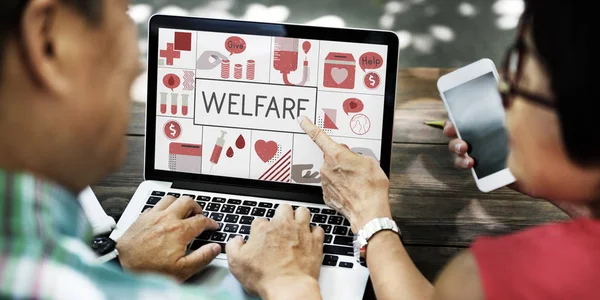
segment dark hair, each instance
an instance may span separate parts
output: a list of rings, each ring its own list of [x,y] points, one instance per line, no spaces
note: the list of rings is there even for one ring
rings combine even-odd
[[[5,53],[5,46],[8,38],[18,33],[20,29],[20,24],[24,11],[30,0],[0,0],[0,68],[2,67]],[[73,8],[88,20],[92,25],[100,21],[103,1],[99,0],[59,0],[63,3]]]
[[[526,0],[525,23],[531,26],[531,32],[538,56],[550,77],[552,91],[557,102],[557,109],[560,120],[561,129],[566,149],[571,159],[580,165],[600,165],[600,88],[599,64],[600,60],[600,47],[596,41],[600,35],[596,11],[588,1],[549,0]]]

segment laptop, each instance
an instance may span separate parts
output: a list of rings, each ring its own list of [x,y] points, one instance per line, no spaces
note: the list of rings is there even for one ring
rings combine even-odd
[[[323,227],[325,234],[324,253],[319,281],[323,299],[362,299],[369,276],[368,270],[353,258],[352,235],[348,220],[323,203],[320,171],[324,155],[298,125],[297,116],[306,116],[338,142],[361,154],[377,159],[389,177],[390,167],[398,56],[398,38],[393,32],[266,23],[156,15],[149,21],[148,75],[148,92],[146,119],[144,182],[140,184],[110,238],[118,239],[145,209],[154,205],[165,195],[190,196],[203,208],[204,215],[219,222],[219,231],[201,233],[189,246],[190,251],[208,243],[220,243],[223,249],[229,240],[240,235],[248,240],[254,218],[271,218],[279,204],[288,203],[295,208],[303,206],[311,210],[311,225]],[[227,267],[226,253],[222,253],[211,265]]]

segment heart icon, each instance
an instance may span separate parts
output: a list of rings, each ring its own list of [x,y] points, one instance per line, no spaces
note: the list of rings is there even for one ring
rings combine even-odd
[[[255,144],[255,150],[260,159],[265,163],[272,159],[277,153],[278,149],[278,145],[276,142],[272,141],[267,142],[263,140],[258,140]]]
[[[331,69],[331,74],[332,78],[338,85],[344,82],[348,77],[348,70],[334,67],[334,68]]]
[[[355,102],[351,102],[349,105],[352,110],[353,110],[359,105]]]

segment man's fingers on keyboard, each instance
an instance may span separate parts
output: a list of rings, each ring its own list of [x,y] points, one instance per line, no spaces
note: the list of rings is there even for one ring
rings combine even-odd
[[[324,240],[324,229],[319,226],[312,226],[311,228],[311,232],[313,236],[318,242],[322,244]]]
[[[203,268],[218,256],[221,252],[221,245],[212,243],[205,245],[185,256],[179,259],[182,264],[184,268],[193,268],[195,274],[199,269]]]
[[[174,202],[178,199],[173,196],[166,196],[162,198],[154,207],[155,210],[160,211],[164,210],[168,207]]]
[[[294,215],[295,213],[295,219],[298,223],[306,225],[309,225],[311,216],[310,212],[307,208],[303,207],[299,207],[295,210]]]
[[[281,204],[277,209],[274,215],[273,220],[281,219],[285,220],[285,219],[289,220],[293,220],[294,218],[294,211],[292,207],[288,204]]]
[[[194,229],[193,231],[194,237],[205,231],[213,231],[218,229],[218,225],[216,221],[212,219],[208,218],[201,214],[197,215],[196,215],[182,221],[184,222]]]
[[[226,252],[229,259],[230,263],[233,257],[234,260],[238,255],[242,246],[244,245],[244,238],[240,236],[230,240],[226,245]]]
[[[252,230],[253,230],[259,226],[263,223],[269,223],[268,219],[264,218],[256,218],[252,221],[251,226]]]
[[[186,196],[184,196],[179,198],[166,209],[175,213],[178,218],[184,218],[188,216],[192,211],[192,215],[201,214],[202,212],[201,208],[198,203],[191,198]]]

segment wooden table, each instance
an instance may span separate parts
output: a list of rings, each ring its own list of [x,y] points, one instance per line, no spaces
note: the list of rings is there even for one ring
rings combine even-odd
[[[530,226],[552,221],[568,219],[567,215],[547,202],[529,198],[505,188],[489,194],[478,192],[470,172],[456,170],[453,166],[453,158],[447,149],[448,138],[444,137],[442,131],[423,125],[424,121],[446,118],[446,113],[437,91],[436,79],[452,70],[446,69],[415,68],[399,71],[397,101],[394,128],[394,142],[392,154],[391,197],[392,210],[394,218],[401,228],[408,251],[418,267],[431,281],[452,256],[468,246],[475,237],[482,235],[493,235],[507,233]],[[125,164],[120,171],[108,177],[93,188],[108,214],[116,218],[120,217],[128,201],[143,178],[144,104],[136,103],[133,109],[133,118],[127,134],[129,147]]]

